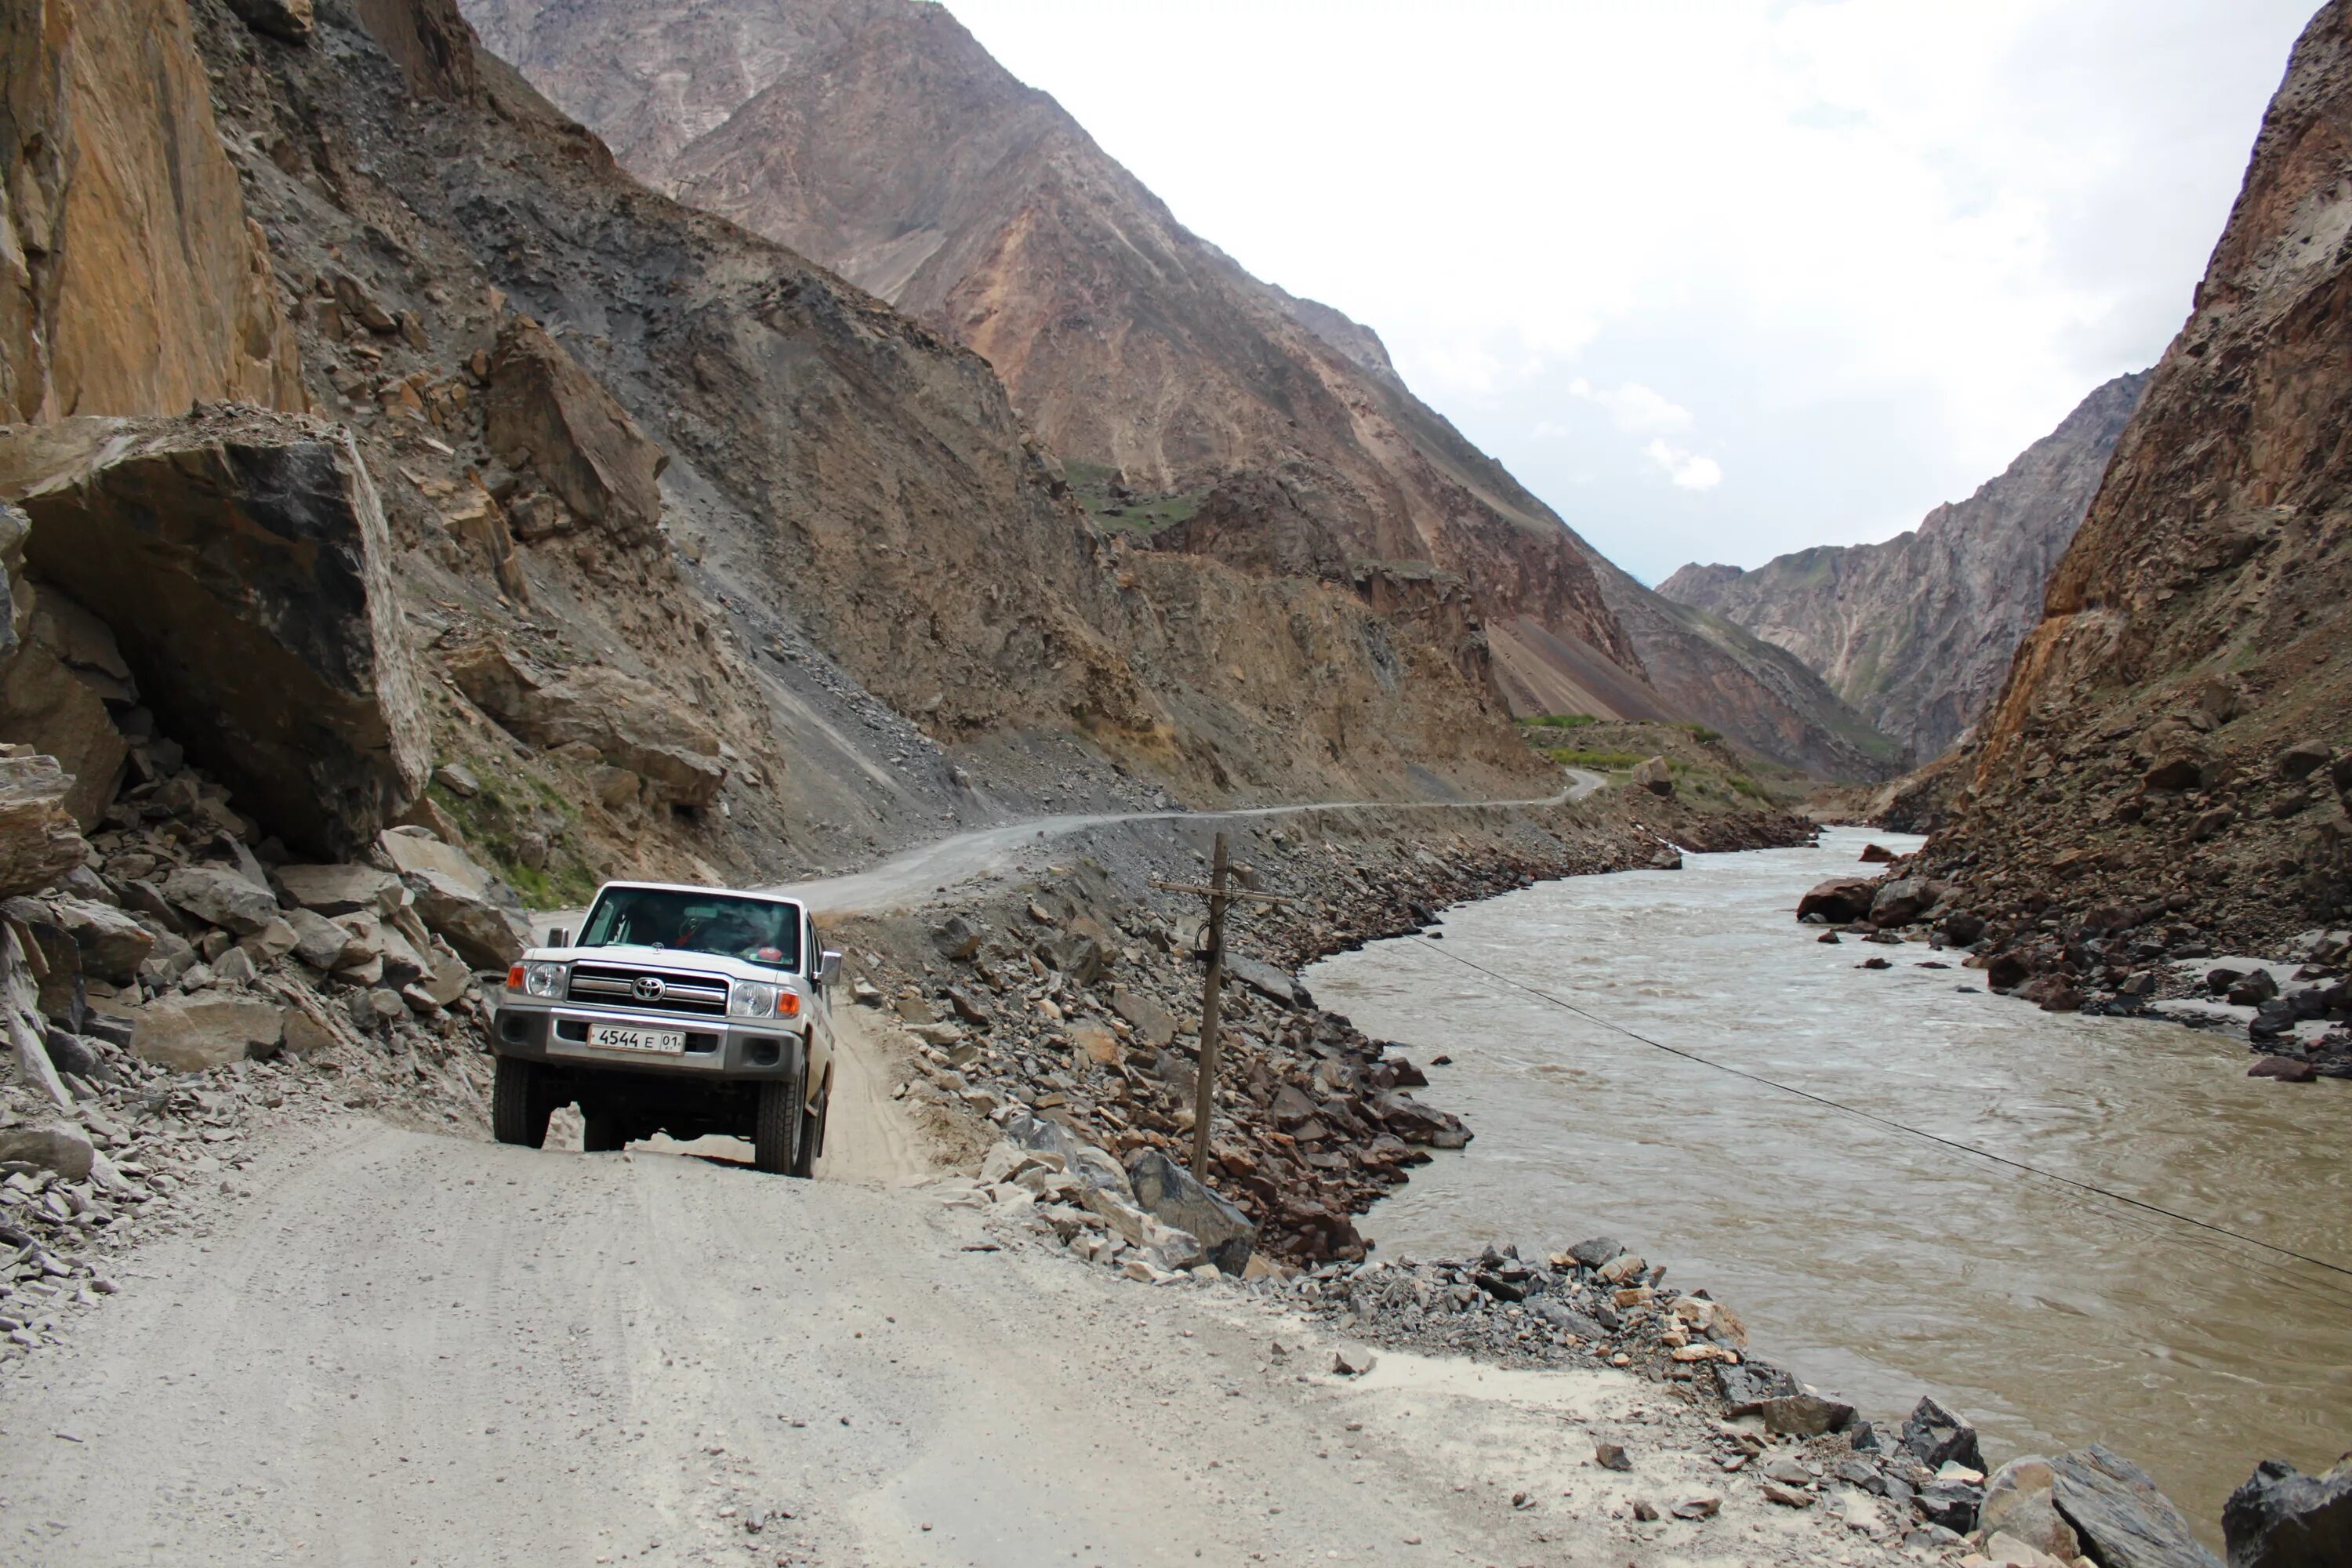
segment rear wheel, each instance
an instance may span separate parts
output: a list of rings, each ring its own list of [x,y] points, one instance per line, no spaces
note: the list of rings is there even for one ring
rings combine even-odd
[[[501,1143],[537,1148],[543,1146],[552,1108],[541,1088],[537,1065],[526,1059],[500,1056],[497,1058],[492,1099],[493,1136]]]
[[[760,1084],[752,1139],[755,1169],[768,1173],[795,1173],[795,1158],[800,1123],[800,1086],[798,1080],[772,1080]]]
[[[628,1142],[628,1128],[625,1119],[617,1110],[600,1107],[593,1109],[583,1109],[583,1151],[590,1152],[620,1151]]]
[[[817,1109],[814,1113],[803,1112],[799,1123],[799,1142],[791,1173],[803,1179],[813,1177],[814,1163],[823,1152],[825,1124],[829,1110],[830,1082],[828,1079],[820,1092]]]

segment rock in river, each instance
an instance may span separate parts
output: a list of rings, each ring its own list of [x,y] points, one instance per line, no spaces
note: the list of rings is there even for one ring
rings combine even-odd
[[[2231,1568],[2328,1568],[2352,1563],[2352,1456],[2346,1457],[2323,1476],[2306,1476],[2284,1460],[2262,1460],[2250,1479],[2232,1493],[2224,1507],[2222,1521]]]

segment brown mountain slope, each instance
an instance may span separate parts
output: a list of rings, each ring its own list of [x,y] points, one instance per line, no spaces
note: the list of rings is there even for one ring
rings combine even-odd
[[[2331,0],[2308,25],[2265,117],[2243,187],[2197,293],[2193,313],[2159,363],[1986,722],[1973,792],[1930,855],[1989,900],[2060,900],[2063,908],[2167,904],[2230,942],[2272,939],[2347,911],[2351,832],[2343,795],[2352,785],[2352,458],[2343,413],[2352,391],[2352,0]]]
[[[223,309],[177,305],[159,317],[165,363],[217,363],[223,342],[245,355],[244,382],[196,384],[204,395],[278,388],[323,418],[255,428],[334,452],[385,572],[361,617],[423,672],[418,758],[465,762],[481,788],[433,787],[437,821],[529,888],[558,899],[613,872],[740,878],[834,864],[1043,798],[1118,805],[1177,794],[1195,800],[1538,794],[1553,776],[1461,673],[1345,592],[1264,579],[1192,557],[1139,556],[1092,527],[1039,455],[984,361],[781,247],[647,191],[475,40],[448,0],[381,0],[320,8],[307,39],[260,36],[219,0],[58,0],[0,13],[0,58],[47,47],[84,71],[13,77],[9,114],[53,137],[139,131],[197,161],[206,203],[174,202],[170,162],[68,161],[31,204],[12,183],[7,237],[57,279],[115,260],[118,294],[173,287],[173,260],[226,236],[243,245],[276,333],[222,333]],[[141,626],[120,637],[130,669],[99,697],[80,696],[66,653],[38,662],[99,757],[131,677],[154,707],[132,718],[199,754],[207,737]],[[26,551],[44,611],[74,626],[72,599],[118,618],[131,595],[116,562],[58,556],[68,506],[49,498]],[[124,393],[146,441],[231,450],[166,381]],[[0,376],[21,390],[100,360],[51,353],[59,310],[0,335]],[[338,649],[355,610],[314,595],[310,621],[279,630]],[[233,457],[183,463],[184,475],[260,471]],[[165,498],[152,510],[197,529],[196,510]],[[423,779],[404,768],[399,810]]]
[[[2000,683],[2015,647],[2037,618],[2049,576],[2088,508],[2110,456],[2148,379],[2145,373],[2117,377],[2094,391],[2063,422],[1965,500],[1938,507],[1915,530],[1874,545],[1818,547],[1775,558],[1751,572],[1723,565],[1686,565],[1658,586],[1660,595],[1719,615],[1795,656],[1824,677],[1838,696],[1885,733],[1907,742],[1921,760],[1941,754],[1975,721]]]
[[[1258,526],[1309,529],[1325,579],[1348,584],[1396,565],[1458,576],[1488,625],[1528,627],[1488,641],[1500,689],[1516,701],[1571,689],[1601,705],[1610,682],[1580,675],[1594,656],[1640,682],[1650,658],[1622,625],[1583,546],[1552,512],[1404,388],[1372,333],[1338,312],[1263,284],[1183,226],[1052,100],[1006,74],[942,7],[903,0],[692,0],[655,12],[614,0],[469,0],[484,36],[554,99],[605,133],[625,165],[656,186],[799,248],[982,353],[1049,446],[1076,470],[1114,470],[1122,485],[1194,507],[1222,487],[1278,484],[1286,498]],[[1868,763],[1836,750],[1790,752],[1785,733],[1832,729],[1783,711],[1783,699],[1708,639],[1693,637],[1667,616],[1668,662],[1706,668],[1711,678],[1601,710],[1651,709],[1704,720],[1785,761],[1837,771]],[[1252,565],[1298,556],[1299,542],[1246,540],[1247,509],[1228,505],[1218,553]],[[1559,664],[1552,649],[1585,650]]]

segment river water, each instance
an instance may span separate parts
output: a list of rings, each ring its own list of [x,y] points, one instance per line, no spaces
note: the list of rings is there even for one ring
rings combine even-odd
[[[1423,1096],[1463,1115],[1477,1134],[1466,1152],[1440,1155],[1361,1225],[1389,1256],[1454,1257],[1493,1239],[1555,1249],[1604,1231],[1738,1309],[1759,1354],[1883,1417],[1928,1392],[1978,1421],[1991,1459],[2100,1440],[2142,1463],[2214,1540],[2221,1500],[2267,1455],[2320,1470],[2352,1446],[2352,1279],[1928,1142],[1675,1056],[1463,966],[1470,961],[1655,1040],[1926,1131],[2338,1264],[2352,1266],[2352,1082],[2291,1086],[2248,1079],[2244,1042],[2167,1024],[2048,1014],[1981,991],[1981,975],[1922,945],[1822,944],[1790,916],[1800,893],[1823,877],[1855,873],[1864,834],[1840,828],[1815,848],[1688,856],[1683,872],[1633,872],[1552,882],[1448,912],[1440,942],[1400,938],[1318,963],[1306,977],[1319,1001],[1422,1060],[1450,1053]],[[1887,972],[1855,967],[1872,954],[1894,960]]]

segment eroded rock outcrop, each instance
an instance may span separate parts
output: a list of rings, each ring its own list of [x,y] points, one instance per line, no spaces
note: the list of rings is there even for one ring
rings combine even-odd
[[[0,407],[12,421],[47,420],[72,415],[181,413],[197,399],[229,399],[298,411],[308,407],[293,333],[280,309],[266,240],[247,217],[236,171],[223,149],[184,0],[19,0],[0,12]]]
[[[105,619],[148,700],[187,750],[266,813],[290,842],[330,852],[359,846],[424,785],[429,760],[414,659],[389,573],[386,529],[373,482],[347,437],[309,420],[252,412],[221,411],[184,420],[78,419],[0,432],[0,491],[33,520],[25,554],[31,571]]]
[[[488,444],[512,468],[534,472],[571,512],[626,542],[643,542],[659,531],[662,504],[657,480],[668,459],[614,398],[582,369],[536,321],[518,317],[501,332],[489,371],[486,428]]]
[[[2157,368],[2090,510],[2049,586],[2043,618],[2020,648],[1986,726],[1973,791],[1927,851],[1928,870],[1965,873],[1980,902],[2002,912],[2038,898],[2037,915],[2158,900],[2231,943],[2272,942],[2344,912],[2352,895],[2352,824],[2332,758],[2352,755],[2352,451],[2343,443],[2341,413],[2352,357],[2352,4],[2330,0],[2306,27],[2266,116],[2242,190],[2197,295],[2194,312]]]
[[[1948,750],[1976,720],[1999,688],[2016,647],[2038,618],[2049,576],[2082,521],[2112,453],[2149,378],[2142,373],[2117,377],[2095,390],[2060,426],[1965,500],[1938,507],[1917,528],[1878,544],[1818,547],[1775,558],[1751,572],[1723,565],[1686,565],[1658,586],[1662,596],[1717,614],[1802,659],[1845,701],[1885,733],[1906,742],[1922,763]]]
[[[578,668],[558,676],[541,670],[493,638],[450,649],[444,664],[462,691],[503,727],[533,746],[550,750],[569,746],[584,748],[593,759],[632,775],[630,781],[606,780],[607,787],[635,795],[640,788],[657,802],[699,807],[714,803],[727,773],[719,738],[707,725],[651,683],[601,666]]]

